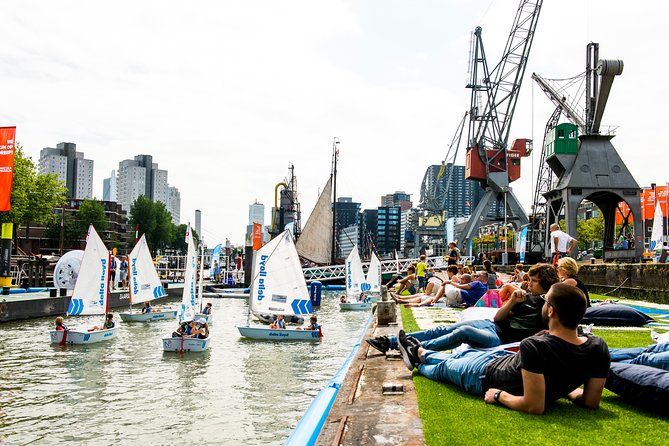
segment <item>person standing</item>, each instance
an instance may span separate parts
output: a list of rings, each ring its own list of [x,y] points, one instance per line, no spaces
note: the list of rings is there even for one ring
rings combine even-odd
[[[556,222],[550,226],[550,242],[552,258],[551,263],[555,266],[560,258],[569,256],[578,243],[578,240],[575,239],[568,234],[562,231],[560,227]]]
[[[666,240],[663,244],[661,254],[659,258],[659,263],[666,263],[669,256],[669,246]]]
[[[459,251],[456,246],[455,242],[451,242],[448,244],[449,250],[449,255],[445,257],[447,261],[447,265],[456,265],[459,258]]]
[[[416,267],[416,273],[418,280],[419,287],[419,291],[423,292],[425,288],[426,284],[426,277],[427,267],[426,260],[426,256],[427,255],[423,254],[420,256],[420,260]]]
[[[127,284],[128,270],[128,264],[127,257],[122,255],[122,259],[120,263],[120,269],[119,267],[120,274],[121,288],[126,288]]]

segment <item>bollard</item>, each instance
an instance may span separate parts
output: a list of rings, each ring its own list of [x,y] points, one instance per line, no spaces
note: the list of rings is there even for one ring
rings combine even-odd
[[[388,290],[387,286],[383,285],[381,287],[381,293],[382,297],[381,300],[385,302],[388,301]]]
[[[57,297],[57,292],[58,292],[56,288],[50,288],[49,291],[49,298],[50,296],[52,298]]]
[[[313,281],[309,286],[309,294],[312,306],[321,306],[322,283],[319,281]]]
[[[595,260],[597,260],[593,257],[590,258],[590,262],[593,266],[595,264]]]
[[[6,286],[3,286],[2,289],[2,295],[9,295],[10,293],[10,287]]]
[[[69,291],[65,288],[61,288],[60,287],[59,292],[60,297],[64,297],[67,296],[67,291]]]
[[[377,325],[381,326],[385,326],[396,323],[396,303],[393,301],[381,301],[377,303],[376,311],[377,321]]]

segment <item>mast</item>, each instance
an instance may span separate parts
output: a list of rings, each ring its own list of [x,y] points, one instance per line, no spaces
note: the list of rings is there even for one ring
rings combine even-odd
[[[332,245],[331,264],[335,263],[336,254],[337,250],[336,239],[337,222],[336,217],[336,208],[337,196],[336,189],[337,167],[338,154],[339,152],[337,147],[340,142],[338,137],[334,137],[333,142],[332,167],[332,173],[331,173],[333,188],[333,200],[332,209],[333,217],[332,240]]]
[[[202,303],[203,281],[203,275],[204,253],[204,242],[203,237],[200,241],[201,254],[200,261],[200,272],[199,276],[200,278],[198,286],[198,291],[199,311],[201,314],[202,310]]]

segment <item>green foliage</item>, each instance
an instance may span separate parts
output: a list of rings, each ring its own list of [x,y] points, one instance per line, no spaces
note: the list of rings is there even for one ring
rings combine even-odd
[[[75,240],[79,240],[83,239],[80,226],[75,217],[71,214],[66,212],[63,218],[63,240],[71,242]],[[48,224],[45,235],[49,241],[50,246],[54,246],[56,247],[60,246],[60,219],[58,218]]]
[[[155,251],[169,249],[176,249],[182,252],[183,238],[181,234],[185,234],[186,225],[175,226],[172,222],[172,218],[164,203],[152,201],[144,196],[140,196],[135,201],[131,207],[129,221],[132,230],[138,226],[140,237],[143,233],[146,237],[150,250]],[[182,226],[184,231],[179,231]]]
[[[82,235],[86,234],[89,226],[92,224],[100,235],[101,234],[108,229],[108,222],[105,213],[104,206],[97,200],[87,200],[83,200],[77,213],[77,218],[80,230]]]
[[[580,249],[588,249],[594,241],[602,241],[604,237],[604,219],[600,212],[599,216],[586,220],[579,220],[577,223],[577,238],[579,241],[579,245]]]
[[[538,416],[525,414],[497,405],[485,404],[482,397],[473,396],[453,385],[432,381],[414,372],[413,379],[418,398],[419,412],[422,420],[426,446],[434,446],[448,444],[542,445],[557,445],[634,444],[662,445],[667,441],[661,433],[666,431],[667,421],[659,416],[642,410],[626,403],[619,397],[608,390],[604,391],[600,410],[593,411],[580,408],[563,399],[548,407],[544,415]],[[650,344],[649,330],[639,331],[626,331],[596,330],[596,334],[603,337],[611,347],[636,347]],[[401,313],[405,331],[410,332],[419,329],[410,309],[402,308]]]
[[[12,209],[8,212],[0,213],[0,222],[14,222],[14,230],[18,232],[18,226],[32,223],[48,224],[59,218],[53,211],[57,208],[63,206],[66,201],[66,188],[53,174],[38,175],[35,165],[30,157],[25,156],[21,146],[17,144],[15,152],[14,165],[14,173],[11,197],[11,203]]]

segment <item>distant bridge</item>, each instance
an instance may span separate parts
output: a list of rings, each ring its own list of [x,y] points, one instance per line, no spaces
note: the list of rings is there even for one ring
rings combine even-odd
[[[341,280],[345,279],[345,264],[320,267],[311,267],[303,269],[306,281],[319,281],[323,282]],[[398,262],[400,272],[406,272],[407,267],[412,263],[419,260],[415,258],[410,258],[406,259],[394,259],[381,261],[381,273],[396,274]],[[445,269],[447,265],[442,256],[426,257],[427,268],[432,268]],[[459,263],[466,264],[470,264],[474,261],[474,256],[462,256]],[[366,275],[369,267],[369,262],[363,262],[363,269]]]

